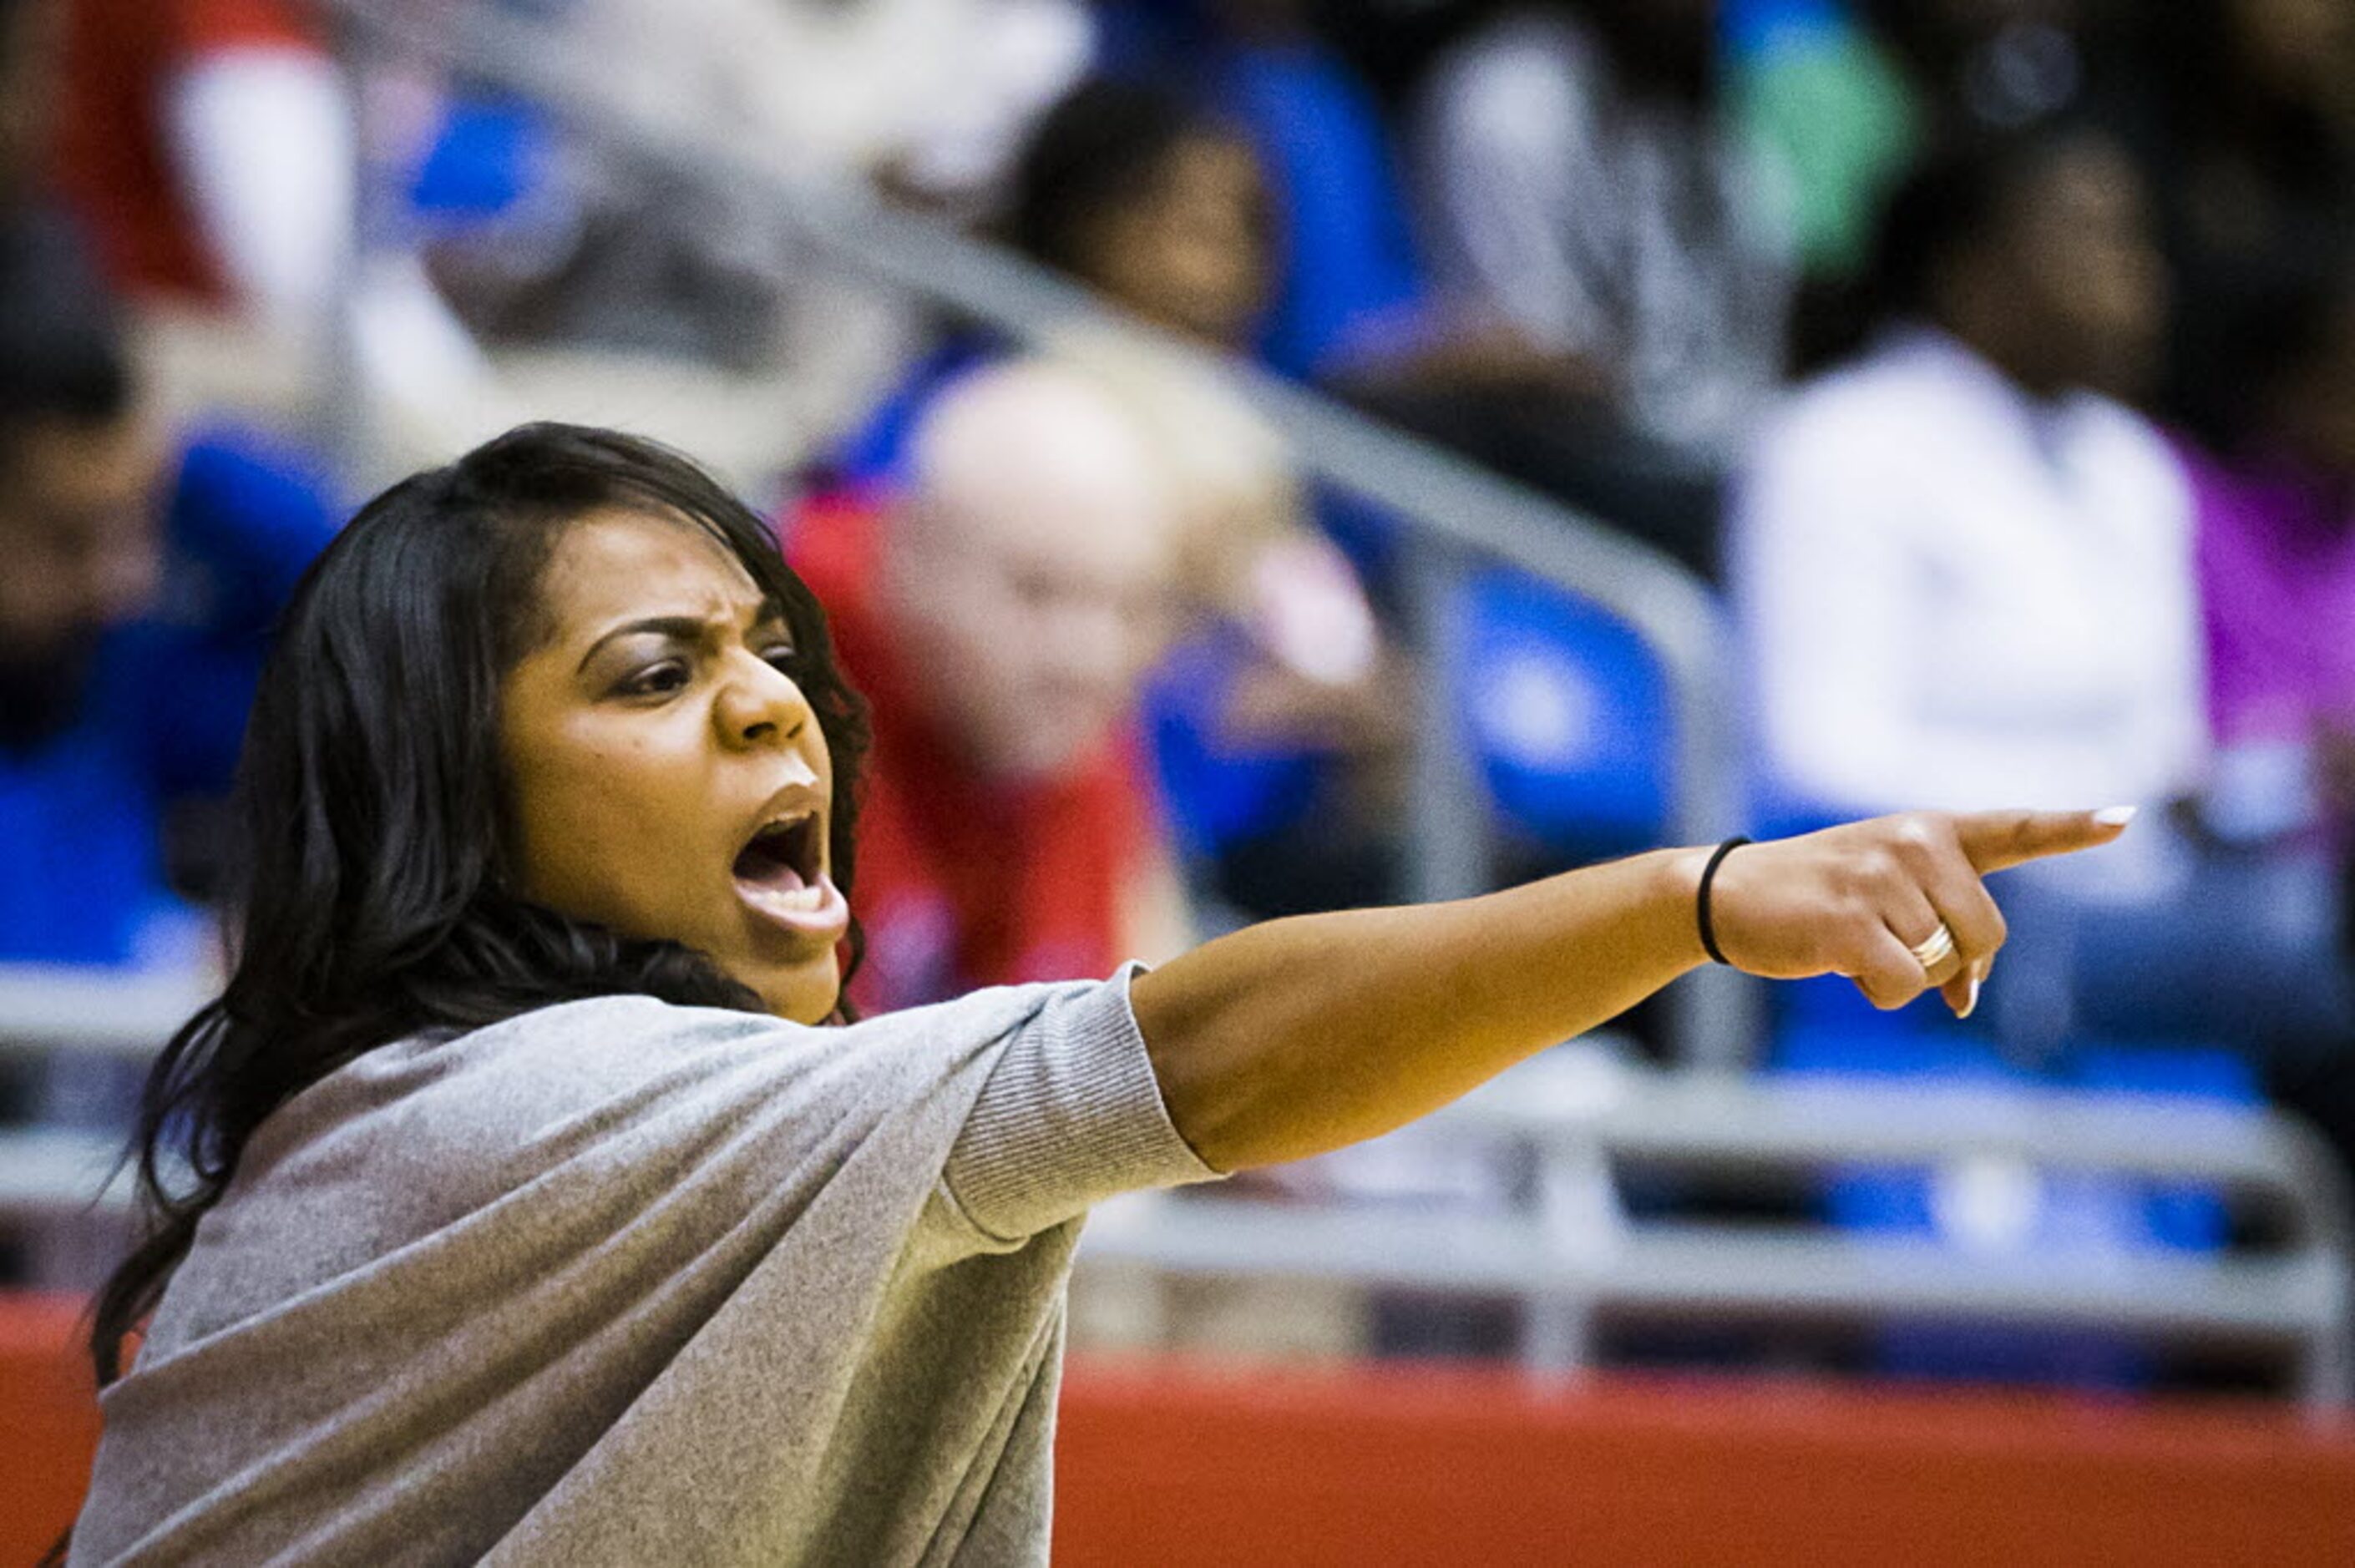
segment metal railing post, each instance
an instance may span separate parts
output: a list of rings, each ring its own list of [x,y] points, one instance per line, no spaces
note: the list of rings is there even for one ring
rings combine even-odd
[[[1455,667],[1461,640],[1450,634],[1450,620],[1458,612],[1465,573],[1459,552],[1443,541],[1412,538],[1404,544],[1404,584],[1420,672],[1405,878],[1407,895],[1416,903],[1458,899],[1485,890],[1493,880],[1490,822],[1459,718],[1456,698],[1465,689],[1462,672]]]

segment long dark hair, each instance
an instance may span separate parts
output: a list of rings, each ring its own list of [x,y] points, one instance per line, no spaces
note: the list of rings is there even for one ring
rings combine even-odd
[[[132,1146],[148,1228],[97,1298],[91,1350],[101,1386],[120,1375],[122,1340],[155,1306],[258,1126],[287,1100],[369,1049],[425,1031],[464,1032],[553,1002],[612,993],[645,993],[677,1003],[761,1011],[754,992],[679,942],[631,939],[526,901],[515,892],[498,725],[500,680],[542,633],[538,577],[563,528],[587,514],[617,507],[676,516],[708,531],[783,609],[799,659],[791,671],[815,710],[835,760],[830,867],[846,894],[853,882],[858,782],[869,739],[865,705],[837,665],[821,606],[786,565],[760,519],[685,457],[652,442],[596,429],[541,423],[513,430],[451,464],[400,482],[364,507],[303,578],[261,677],[237,786],[237,890],[229,908],[233,969],[222,994],[179,1030],[148,1075]],[[853,924],[847,969],[856,969],[859,937]]]

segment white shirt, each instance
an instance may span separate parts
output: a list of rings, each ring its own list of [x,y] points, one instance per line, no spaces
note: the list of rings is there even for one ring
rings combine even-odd
[[[973,197],[1007,172],[1031,124],[1085,71],[1096,42],[1093,15],[1077,0],[701,0],[687,7],[666,0],[575,0],[570,14],[580,46],[593,56],[629,62],[630,96],[653,112],[725,122],[762,136],[818,179],[895,166],[936,195]]]
[[[1754,675],[1758,736],[1776,782],[1810,802],[1859,814],[1921,807],[1968,810],[2016,805],[2064,809],[2158,800],[2196,785],[2206,748],[2190,489],[2157,431],[2123,406],[2086,393],[2040,404],[1954,340],[1919,330],[1894,337],[1861,363],[1802,388],[1767,424],[1739,490],[1729,541],[1731,567]]]

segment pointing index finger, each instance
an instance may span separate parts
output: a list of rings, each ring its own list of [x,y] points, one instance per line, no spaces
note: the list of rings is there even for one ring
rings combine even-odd
[[[2012,810],[1960,814],[1954,821],[1961,848],[1976,871],[1983,874],[2031,861],[2104,845],[2116,839],[2137,812],[2134,807],[2115,807],[2094,811],[2045,811]]]

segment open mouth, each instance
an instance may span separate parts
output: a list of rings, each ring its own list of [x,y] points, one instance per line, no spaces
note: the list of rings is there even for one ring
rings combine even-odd
[[[780,892],[792,892],[815,886],[819,879],[815,815],[811,813],[795,820],[765,824],[754,835],[734,862],[733,873],[738,882]]]
[[[841,895],[823,868],[822,826],[815,812],[764,823],[740,853],[730,868],[741,896],[747,905],[773,923],[800,935],[837,936],[847,916]]]

